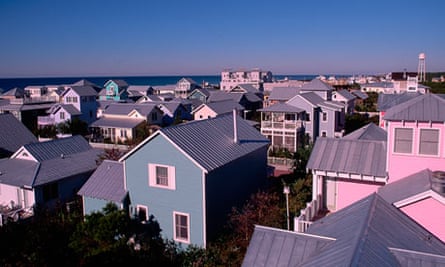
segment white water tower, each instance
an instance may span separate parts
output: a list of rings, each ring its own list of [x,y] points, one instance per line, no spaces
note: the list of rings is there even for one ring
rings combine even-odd
[[[426,80],[426,74],[425,57],[425,53],[421,53],[419,54],[418,71],[418,81],[421,82],[425,82]]]

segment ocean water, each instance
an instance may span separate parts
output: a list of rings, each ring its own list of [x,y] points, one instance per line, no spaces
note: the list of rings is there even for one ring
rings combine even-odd
[[[176,84],[180,79],[185,77],[193,79],[197,83],[201,84],[204,82],[217,85],[221,80],[221,75],[212,75],[202,76],[196,75],[194,76],[124,76],[118,77],[114,76],[100,77],[56,77],[34,78],[0,78],[0,88],[5,92],[16,87],[23,88],[27,86],[38,85],[44,86],[45,85],[50,85],[71,84],[83,79],[85,79],[101,87],[110,79],[120,79],[125,81],[130,85],[149,85],[154,86],[161,85]],[[278,80],[286,78],[296,80],[310,80],[316,77],[318,75],[274,75],[274,78]]]

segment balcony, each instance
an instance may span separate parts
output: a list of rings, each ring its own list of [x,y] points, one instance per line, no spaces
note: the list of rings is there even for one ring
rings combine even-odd
[[[325,213],[322,209],[322,196],[317,194],[317,198],[306,204],[306,208],[302,209],[299,216],[294,218],[294,231],[297,232],[302,232],[302,233],[306,232],[309,227],[317,218],[324,217]]]
[[[49,96],[44,96],[40,97],[36,97],[28,98],[29,97],[23,98],[10,99],[10,104],[15,104],[19,105],[26,104],[31,104],[48,103],[57,102],[57,97]]]
[[[268,128],[271,129],[276,129],[293,130],[298,129],[302,127],[302,121],[298,120],[296,121],[262,121],[261,124],[261,128],[264,129]]]

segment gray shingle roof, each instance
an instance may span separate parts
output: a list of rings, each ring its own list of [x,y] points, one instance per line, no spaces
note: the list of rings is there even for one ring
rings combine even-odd
[[[271,92],[269,98],[269,100],[284,101],[286,101],[299,94],[300,90],[300,88],[298,87],[274,87]]]
[[[102,117],[90,124],[90,127],[104,127],[123,128],[133,128],[145,121],[145,119],[129,118],[112,118]]]
[[[297,113],[304,112],[304,110],[295,106],[284,103],[277,103],[270,106],[259,110],[259,111],[268,112],[282,112]]]
[[[87,141],[81,136],[77,135],[71,137],[63,138],[42,142],[27,144],[23,146],[38,162],[42,162],[42,161],[60,157],[62,154],[66,156],[73,154],[78,153],[84,152],[91,149],[91,147]]]
[[[370,123],[354,131],[343,137],[343,139],[356,140],[370,140],[383,141],[387,141],[387,132],[373,123]]]
[[[0,114],[0,155],[5,154],[6,157],[18,150],[23,145],[31,143],[38,142],[38,139],[32,134],[30,130],[11,114]]]
[[[386,141],[360,140],[353,140],[341,138],[321,138],[323,137],[317,139],[306,167],[313,170],[330,171],[345,173],[367,175],[379,177],[386,177]]]
[[[385,201],[378,194],[374,193],[340,210],[314,222],[305,234],[298,234],[286,231],[264,229],[256,227],[242,266],[379,266],[408,266],[404,264],[408,258],[417,264],[412,266],[433,266],[439,262],[445,262],[445,244],[403,213]],[[406,253],[402,255],[395,255],[398,253]]]
[[[445,194],[436,188],[433,184],[432,171],[429,169],[425,169],[423,170],[379,188],[377,193],[382,196],[385,200],[392,204],[394,203],[425,192],[432,190],[441,195],[445,196]]]
[[[302,85],[301,90],[302,91],[330,91],[334,90],[334,88],[328,84],[324,82],[319,79],[315,78],[309,82]]]
[[[107,201],[120,202],[126,197],[127,192],[124,187],[124,174],[123,163],[109,160],[104,160],[100,166],[96,170],[88,180],[82,187],[79,191],[78,194],[82,196],[105,200]]]
[[[425,94],[416,97],[412,99],[387,110],[384,116],[384,120],[394,120],[401,121],[399,120],[410,121],[422,121],[429,122],[427,121],[438,122],[445,122],[445,99],[439,95],[433,94]]]
[[[137,150],[141,146],[148,142],[153,138],[160,134],[165,136],[192,158],[205,170],[210,171],[233,161],[238,158],[264,147],[269,144],[269,140],[261,134],[240,117],[236,115],[237,123],[237,130],[238,142],[234,142],[234,131],[233,114],[229,115],[224,115],[209,119],[189,122],[161,129],[143,142],[137,147],[125,155],[121,160],[124,160]]]
[[[395,106],[410,100],[417,97],[421,95],[421,93],[417,92],[403,92],[405,93],[395,94],[379,94],[378,96],[377,105],[377,109],[380,111],[385,111]]]

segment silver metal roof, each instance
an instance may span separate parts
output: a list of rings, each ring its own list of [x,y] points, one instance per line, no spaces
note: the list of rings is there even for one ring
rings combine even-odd
[[[366,95],[368,94],[359,90],[351,90],[351,93],[357,97],[363,100],[368,98],[370,96]]]
[[[244,107],[242,106],[238,103],[232,100],[227,100],[225,101],[220,101],[216,102],[204,103],[203,106],[207,106],[208,108],[212,110],[217,114],[219,115],[229,113],[233,111],[234,109],[240,111],[244,110]],[[199,108],[200,107],[196,108],[199,109]]]
[[[343,139],[356,140],[368,140],[383,141],[387,141],[387,132],[373,123],[370,123],[350,133],[343,137]]]
[[[16,159],[12,159],[6,158],[4,159],[0,159],[0,183],[18,187],[27,186],[32,186],[34,179],[35,175],[39,169],[40,163],[28,160]]]
[[[160,129],[160,130],[147,139],[137,147],[125,155],[121,160],[125,160],[138,150],[139,147],[144,145],[159,134],[163,134],[183,151],[197,162],[203,168],[208,171],[215,169],[268,145],[270,141],[257,130],[239,116],[236,116],[237,124],[237,132],[238,142],[234,142],[234,127],[233,114],[218,116],[214,118],[204,120],[194,121]]]
[[[81,115],[82,113],[76,108],[71,104],[61,104],[60,103],[59,108],[63,108],[66,111],[71,115]],[[57,110],[59,109],[55,109],[55,113],[56,111]]]
[[[403,92],[405,93],[395,94],[380,94],[378,95],[377,106],[377,110],[381,111],[385,111],[393,107],[410,100],[416,97],[421,95],[421,93],[417,92]]]
[[[348,91],[349,90],[341,89],[343,90],[339,90],[335,92],[334,93],[338,94],[345,98],[345,99],[349,101],[350,100],[352,100],[356,98],[353,94]]]
[[[97,95],[97,91],[91,86],[70,86],[71,90],[75,91],[79,96],[95,96]],[[62,95],[65,95],[67,91],[69,91],[69,89],[64,91]]]
[[[153,110],[155,107],[156,109],[156,104],[155,104],[151,102],[144,102],[142,103],[115,103],[108,105],[104,111],[104,114],[115,115],[126,115],[130,114],[133,110],[137,110],[140,114],[144,116],[148,116]]]
[[[289,104],[283,103],[277,103],[270,106],[259,110],[259,111],[266,112],[280,112],[299,113],[304,112],[304,110],[295,106]]]
[[[14,115],[10,114],[0,114],[0,155],[4,154],[8,155],[13,153],[19,149],[23,145],[30,143],[38,142],[38,140],[27,127],[23,125]]]
[[[114,118],[102,117],[100,118],[89,125],[91,127],[104,127],[123,128],[133,128],[146,120],[142,118]]]
[[[286,101],[297,95],[300,91],[300,87],[274,87],[271,92],[269,96],[269,100]]]
[[[406,121],[445,122],[445,99],[439,95],[435,94],[425,94],[416,97],[410,100],[398,105],[391,108],[387,110],[384,116],[384,119],[389,121],[394,120],[398,121],[402,120]]]
[[[324,82],[319,79],[315,78],[309,82],[302,85],[301,90],[302,91],[333,91],[334,89],[333,87],[328,84]]]
[[[432,190],[441,195],[445,196],[443,192],[440,192],[435,189],[432,184],[432,171],[429,169],[425,169],[406,177],[396,181],[388,184],[378,189],[378,194],[382,196],[385,200],[392,204],[394,203],[425,192]]]
[[[127,193],[124,187],[124,174],[123,163],[109,160],[104,160],[100,166],[96,170],[88,180],[82,187],[79,191],[78,194],[82,196],[105,200],[107,201],[120,202],[124,199]]]
[[[386,177],[386,141],[362,140],[353,140],[341,138],[335,138],[320,137],[316,141],[308,162],[306,167],[313,170],[328,171],[380,177]]]
[[[325,100],[321,97],[315,93],[313,92],[306,92],[308,93],[303,93],[297,96],[297,97],[299,96],[311,103],[314,106],[318,106],[319,104],[324,102]]]
[[[91,147],[87,141],[81,135],[57,139],[51,140],[49,141],[26,144],[23,147],[39,162],[51,159],[60,157],[62,155],[66,156],[87,151],[91,149]]]
[[[374,193],[336,212],[314,222],[305,234],[298,234],[287,231],[256,227],[243,262],[243,266],[412,266],[403,264],[408,260],[416,266],[435,266],[445,264],[445,244],[399,210],[385,201],[378,194]]]

